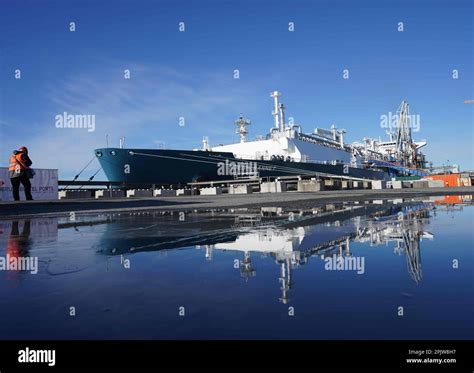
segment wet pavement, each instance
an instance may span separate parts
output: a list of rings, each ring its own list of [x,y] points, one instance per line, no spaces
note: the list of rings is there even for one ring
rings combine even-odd
[[[218,338],[285,339],[467,339],[473,338],[473,234],[474,211],[471,195],[366,201],[306,203],[305,208],[282,206],[210,209],[201,211],[191,209],[90,214],[6,220],[0,221],[0,339],[214,339]]]

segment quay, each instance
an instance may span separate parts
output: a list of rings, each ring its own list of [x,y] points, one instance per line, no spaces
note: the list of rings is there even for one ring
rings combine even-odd
[[[200,195],[185,194],[169,196],[165,195],[152,197],[128,197],[124,196],[109,198],[78,198],[43,201],[0,201],[0,219],[23,218],[27,217],[68,216],[71,212],[83,214],[122,213],[155,210],[201,210],[225,208],[237,208],[275,206],[281,207],[308,208],[323,202],[383,200],[389,199],[418,198],[435,198],[435,196],[458,195],[474,195],[474,186],[464,186],[463,187],[439,188],[368,189],[327,190],[303,192],[293,191],[269,193],[232,194]]]

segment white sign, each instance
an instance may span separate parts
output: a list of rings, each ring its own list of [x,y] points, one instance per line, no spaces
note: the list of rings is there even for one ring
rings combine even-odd
[[[58,169],[38,169],[34,168],[35,174],[34,178],[30,179],[32,186],[32,195],[34,200],[58,200]],[[0,167],[0,201],[13,201],[12,187],[9,176],[9,172],[7,167]],[[24,190],[22,184],[20,187],[20,199],[25,200]]]

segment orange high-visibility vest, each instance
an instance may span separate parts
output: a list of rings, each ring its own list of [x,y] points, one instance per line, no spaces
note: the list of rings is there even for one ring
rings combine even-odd
[[[23,171],[27,170],[29,167],[26,166],[23,162],[21,158],[22,153],[17,153],[19,154],[12,154],[10,158],[9,171],[13,171],[15,173],[20,173]]]

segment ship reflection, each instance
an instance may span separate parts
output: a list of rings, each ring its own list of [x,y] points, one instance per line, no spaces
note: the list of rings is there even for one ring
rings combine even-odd
[[[269,207],[249,209],[216,210],[205,212],[188,212],[185,222],[179,223],[175,213],[161,212],[154,216],[132,216],[136,225],[141,227],[139,236],[120,236],[121,229],[114,229],[113,236],[103,240],[101,253],[108,255],[125,255],[143,251],[163,251],[184,248],[195,247],[203,252],[203,258],[207,261],[212,261],[217,252],[235,252],[241,278],[251,282],[253,277],[258,276],[260,262],[256,258],[263,257],[272,258],[279,267],[280,303],[288,304],[293,286],[293,271],[312,260],[324,260],[335,257],[335,264],[339,258],[357,259],[360,255],[353,256],[351,245],[361,243],[372,247],[383,246],[391,248],[394,254],[405,256],[409,276],[416,283],[422,281],[421,247],[422,241],[435,239],[428,229],[430,216],[439,208],[439,202],[435,200],[412,200],[374,201],[338,203],[327,204],[308,210],[295,210]],[[143,229],[142,224],[159,221],[159,226],[150,225],[151,229]],[[124,220],[128,227],[131,222]]]
[[[433,235],[426,230],[431,212],[434,208],[433,204],[419,203],[403,203],[382,205],[373,204],[367,205],[327,205],[310,212],[315,216],[308,217],[307,212],[284,211],[280,209],[273,209],[273,215],[289,221],[283,226],[266,226],[262,220],[262,216],[268,216],[269,209],[262,209],[259,216],[239,215],[235,216],[235,225],[241,228],[248,227],[250,231],[240,233],[235,241],[203,245],[206,260],[212,260],[215,251],[225,251],[242,252],[240,263],[240,273],[246,280],[257,275],[257,269],[252,266],[252,256],[258,254],[272,257],[280,268],[279,282],[281,291],[280,302],[285,304],[289,303],[289,295],[292,288],[292,270],[308,262],[309,258],[314,257],[314,260],[336,257],[352,257],[351,242],[365,243],[371,246],[391,246],[396,254],[405,255],[410,276],[417,284],[422,278],[420,247],[422,239],[434,239]],[[295,216],[302,217],[296,221]]]

